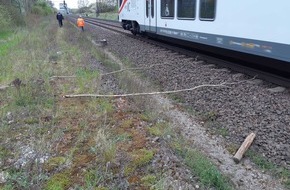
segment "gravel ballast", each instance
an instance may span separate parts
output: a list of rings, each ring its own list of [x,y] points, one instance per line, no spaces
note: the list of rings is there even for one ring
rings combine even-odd
[[[268,160],[286,168],[290,169],[290,111],[289,107],[290,103],[289,91],[286,89],[276,91],[276,85],[257,79],[253,79],[240,73],[235,73],[231,71],[214,65],[208,64],[201,60],[191,59],[149,44],[141,44],[137,41],[116,33],[109,32],[98,28],[92,28],[94,31],[93,37],[96,39],[106,39],[108,43],[106,47],[109,51],[113,52],[118,56],[133,63],[137,67],[148,67],[154,65],[158,65],[143,72],[162,88],[161,91],[184,89],[204,84],[220,84],[227,83],[226,87],[207,87],[178,94],[184,99],[182,105],[191,110],[197,119],[197,123],[205,126],[206,131],[210,134],[222,131],[225,141],[228,145],[232,144],[238,146],[243,142],[246,136],[252,132],[256,132],[256,138],[251,148],[252,152],[257,152]]]

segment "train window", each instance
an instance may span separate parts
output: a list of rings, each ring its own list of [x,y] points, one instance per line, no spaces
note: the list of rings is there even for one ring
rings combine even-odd
[[[174,0],[161,0],[161,17],[165,17],[170,18],[174,17]]]
[[[148,18],[149,4],[149,0],[146,0],[146,17]]]
[[[200,20],[214,20],[215,16],[216,6],[216,0],[200,0],[200,16],[199,14]]]
[[[151,17],[154,18],[154,0],[151,0]]]
[[[186,19],[194,19],[196,14],[196,0],[178,0],[177,9],[177,14],[178,18],[183,19],[183,18]]]

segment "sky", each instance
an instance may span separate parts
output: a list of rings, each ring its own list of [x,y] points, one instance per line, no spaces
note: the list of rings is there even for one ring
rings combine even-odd
[[[78,8],[78,3],[77,5],[78,0],[65,0],[66,4],[67,4],[68,8]],[[63,3],[63,0],[52,0],[52,3],[53,1],[55,7],[58,9],[59,7],[59,3]],[[89,0],[90,4],[96,2],[96,0]]]

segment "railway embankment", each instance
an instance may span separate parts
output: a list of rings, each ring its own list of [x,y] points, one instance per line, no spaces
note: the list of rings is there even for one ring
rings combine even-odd
[[[225,118],[223,114],[229,114],[226,108],[224,113],[214,107],[209,111],[203,111],[210,101],[220,100],[218,107],[226,106],[224,95],[233,93],[227,89],[239,88],[240,83],[250,85],[249,79],[237,73],[237,81],[225,81],[217,76],[227,76],[228,71],[215,69],[217,73],[200,71],[205,76],[212,75],[211,80],[194,75],[195,68],[211,67],[193,62],[189,64],[194,70],[188,69],[188,63],[171,56],[171,52],[152,48],[149,44],[140,46],[137,42],[99,27],[87,26],[83,33],[65,19],[64,27],[59,28],[54,18],[36,19],[31,31],[28,29],[10,36],[5,41],[6,54],[1,54],[0,101],[0,131],[0,188],[5,189],[173,189],[287,189],[287,169],[280,169],[283,175],[278,174],[273,177],[267,169],[261,170],[251,160],[257,158],[253,151],[259,141],[255,141],[250,150],[252,154],[246,155],[241,164],[235,164],[232,158],[231,150],[235,151],[236,147],[228,142],[236,142],[237,147],[250,130],[245,132],[239,127],[239,132],[234,133],[226,127],[219,128]],[[167,96],[158,95],[158,92],[182,89],[187,82],[191,86],[197,86],[204,83],[211,84],[216,81],[217,86],[213,88],[209,86],[199,89]],[[105,38],[108,44],[103,47],[95,44]],[[151,69],[145,69],[149,64],[157,64]],[[222,82],[227,82],[229,86],[224,88]],[[73,98],[65,98],[72,94],[77,96]],[[189,101],[188,97],[196,97],[197,99]],[[87,98],[79,96],[83,94],[88,94]],[[196,83],[188,82],[191,77]],[[137,96],[140,91],[146,95]],[[241,92],[237,90],[237,95],[242,96]],[[191,101],[198,103],[193,107]],[[98,95],[98,97],[88,97],[92,95]],[[251,124],[256,123],[249,118]],[[176,76],[185,76],[180,79]]]
[[[108,48],[126,61],[129,59],[133,66],[137,72],[141,67],[141,73],[152,79],[159,88],[160,86],[160,91],[170,91],[188,89],[204,84],[218,85],[226,84],[228,88],[204,88],[197,90],[189,90],[170,97],[174,99],[185,109],[187,109],[200,125],[204,126],[208,134],[222,137],[225,141],[224,148],[228,150],[231,154],[235,153],[248,134],[254,132],[257,136],[251,148],[245,157],[248,158],[263,170],[271,171],[279,176],[284,176],[282,180],[287,183],[285,179],[289,178],[289,139],[287,134],[289,133],[289,109],[287,108],[289,104],[289,91],[285,88],[239,73],[222,68],[213,64],[208,64],[206,60],[199,54],[192,58],[177,53],[160,47],[125,37],[121,37],[117,34],[104,32],[98,30],[97,34],[92,34],[97,38],[106,39],[108,43]]]

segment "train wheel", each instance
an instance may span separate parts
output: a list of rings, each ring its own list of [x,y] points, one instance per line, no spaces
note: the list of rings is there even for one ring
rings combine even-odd
[[[131,33],[134,35],[138,34],[137,33],[135,30],[131,30]]]
[[[132,25],[133,26],[131,32],[133,35],[137,35],[136,34],[140,33],[140,28],[138,23],[134,21],[133,20]]]

